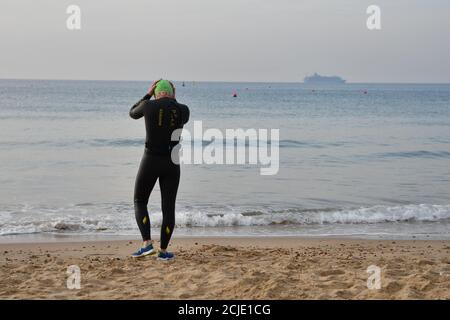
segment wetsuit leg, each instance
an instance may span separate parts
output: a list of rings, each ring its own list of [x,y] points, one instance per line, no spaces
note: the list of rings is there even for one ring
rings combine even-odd
[[[143,241],[149,240],[151,239],[150,226],[150,221],[147,206],[149,197],[158,177],[158,168],[154,168],[155,165],[154,160],[151,155],[144,154],[140,164],[139,170],[135,182],[134,199],[135,217],[142,236]]]
[[[159,177],[159,183],[161,192],[162,210],[163,217],[162,221],[161,230],[161,249],[166,249],[170,240],[175,224],[175,205],[177,193],[180,177],[180,166],[173,163],[169,156],[167,159],[167,170],[165,170],[164,174]]]

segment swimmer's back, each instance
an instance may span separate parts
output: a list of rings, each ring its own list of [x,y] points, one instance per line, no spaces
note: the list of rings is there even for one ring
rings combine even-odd
[[[189,109],[186,105],[179,103],[173,98],[165,97],[155,100],[143,100],[137,103],[130,111],[130,116],[135,119],[143,117],[145,118],[146,133],[146,140],[145,144],[147,152],[158,155],[169,155],[174,146],[179,143],[179,139],[175,141],[171,141],[173,131],[180,129],[188,122],[190,113]]]

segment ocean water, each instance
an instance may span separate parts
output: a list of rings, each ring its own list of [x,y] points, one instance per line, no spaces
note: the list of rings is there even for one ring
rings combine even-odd
[[[255,83],[187,83],[184,87],[176,83],[178,100],[189,105],[192,119],[185,129],[192,131],[193,120],[202,120],[204,128],[231,129],[235,128],[280,129],[280,154],[278,175],[260,176],[260,167],[253,165],[226,165],[186,164],[182,166],[182,177],[178,196],[175,235],[218,236],[342,236],[372,238],[419,238],[450,239],[450,85],[351,84],[336,86],[315,86],[299,84]],[[128,118],[129,107],[145,94],[149,83],[113,81],[62,81],[0,80],[0,240],[22,235],[69,236],[138,236],[133,209],[133,186],[144,144],[144,122]],[[157,184],[148,204],[154,234],[158,234],[161,220],[159,188]],[[238,98],[231,97],[235,90]]]

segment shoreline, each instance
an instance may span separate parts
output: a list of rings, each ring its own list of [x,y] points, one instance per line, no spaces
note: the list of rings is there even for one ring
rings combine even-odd
[[[402,237],[385,235],[384,236],[376,235],[361,235],[357,234],[351,235],[334,234],[326,235],[306,235],[302,234],[296,235],[289,234],[285,235],[279,234],[259,235],[227,234],[222,235],[218,234],[198,234],[194,236],[184,234],[172,236],[172,240],[177,239],[181,240],[198,239],[255,239],[294,239],[307,241],[312,240],[326,240],[359,241],[437,241],[450,242],[450,239],[446,237],[436,237],[433,235],[425,235],[419,236],[411,235]],[[45,244],[49,244],[61,242],[68,243],[105,242],[136,241],[140,241],[140,235],[103,235],[88,234],[84,235],[64,234],[21,234],[19,235],[6,235],[0,236],[0,246],[6,244],[31,244],[36,243]],[[152,236],[153,240],[159,241],[159,233]]]
[[[450,240],[369,240],[336,238],[262,237],[176,237],[168,248],[177,255],[174,261],[162,262],[151,256],[133,260],[128,255],[139,247],[141,241],[119,240],[68,242],[0,243],[0,299],[7,299],[450,299]],[[81,273],[81,290],[67,290],[67,268],[72,265],[79,266]],[[369,266],[380,267],[381,290],[370,290],[367,286]]]

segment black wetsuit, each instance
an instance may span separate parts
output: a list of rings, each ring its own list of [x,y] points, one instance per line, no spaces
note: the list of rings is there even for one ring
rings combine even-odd
[[[177,129],[182,129],[184,124],[188,122],[189,118],[189,110],[187,106],[179,103],[174,99],[166,97],[155,100],[150,100],[150,96],[146,95],[130,109],[130,116],[134,119],[145,118],[146,134],[145,150],[136,179],[135,185],[134,198],[135,214],[137,223],[144,241],[151,239],[150,230],[150,222],[147,207],[149,196],[158,178],[160,186],[163,218],[161,228],[161,248],[166,249],[170,240],[175,224],[175,204],[180,176],[180,168],[179,164],[173,162],[171,155],[173,148],[177,146],[180,141],[171,141],[173,131]]]

